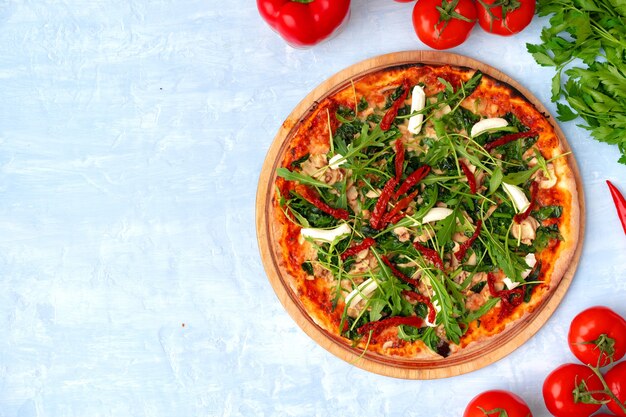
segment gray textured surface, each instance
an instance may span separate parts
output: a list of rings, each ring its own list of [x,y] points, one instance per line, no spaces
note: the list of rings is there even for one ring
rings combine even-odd
[[[537,335],[510,356],[477,372],[449,379],[425,382],[397,380],[370,374],[333,357],[307,337],[283,310],[267,281],[258,254],[254,221],[256,184],[264,156],[283,119],[311,89],[340,69],[378,54],[425,47],[414,36],[410,20],[411,5],[384,0],[353,0],[351,22],[332,40],[309,50],[292,50],[262,22],[252,1],[149,0],[4,0],[0,6],[0,416],[237,416],[416,415],[459,416],[470,398],[486,388],[512,389],[527,399],[536,416],[546,415],[540,394],[542,380],[557,364],[572,360],[564,340],[569,320],[586,305],[605,304],[626,315],[623,301],[626,290],[624,254],[626,243],[603,180],[609,177],[626,191],[626,167],[616,164],[617,150],[587,139],[585,131],[570,123],[562,125],[578,158],[587,194],[588,221],[584,252],[576,278],[560,309]],[[507,39],[490,36],[476,28],[469,42],[452,51],[487,62],[514,77],[553,110],[549,100],[550,70],[538,67],[525,51],[525,41],[536,42],[543,21],[537,20],[521,35]]]

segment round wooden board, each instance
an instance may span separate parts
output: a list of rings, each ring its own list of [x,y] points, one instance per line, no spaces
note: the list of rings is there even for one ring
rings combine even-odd
[[[256,213],[257,238],[263,263],[270,282],[283,306],[300,327],[321,346],[338,357],[358,367],[378,374],[405,379],[435,379],[463,374],[483,367],[504,357],[523,344],[539,330],[559,305],[571,283],[581,254],[584,234],[585,215],[583,189],[577,165],[572,153],[568,155],[568,161],[573,170],[577,186],[580,214],[578,244],[565,274],[555,289],[539,307],[502,333],[489,339],[489,343],[475,349],[435,361],[424,361],[388,358],[380,355],[360,352],[351,348],[337,336],[327,333],[310,318],[291,289],[277,258],[271,223],[271,203],[277,169],[291,133],[314,103],[342,88],[349,82],[371,72],[392,66],[415,63],[441,65],[445,64],[476,69],[515,88],[541,112],[549,116],[549,112],[530,92],[499,70],[471,58],[449,53],[430,51],[403,51],[371,58],[351,66],[332,76],[307,95],[296,107],[284,122],[269,149],[261,172],[257,190]],[[559,126],[553,122],[554,129],[567,153],[571,150]]]

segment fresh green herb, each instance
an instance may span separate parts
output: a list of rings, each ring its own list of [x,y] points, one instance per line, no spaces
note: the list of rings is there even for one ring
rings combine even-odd
[[[289,181],[295,181],[305,185],[310,185],[315,187],[324,188],[332,188],[331,186],[323,182],[312,177],[295,171],[291,171],[286,168],[282,167],[277,169],[277,175]]]
[[[482,281],[477,283],[470,288],[471,291],[475,293],[480,293],[483,289],[487,283],[486,281]]]
[[[578,116],[585,122],[581,126],[589,131],[596,140],[617,146],[621,153],[620,162],[626,165],[626,5],[622,0],[538,0],[536,11],[540,16],[551,15],[548,26],[541,31],[541,44],[527,44],[527,48],[538,64],[555,68],[556,72],[552,80],[552,101],[557,103],[558,118],[562,121],[575,120]],[[561,97],[565,98],[567,105],[559,102]]]
[[[557,218],[561,217],[562,211],[563,210],[561,206],[545,206],[533,211],[532,215],[536,220],[542,221],[551,218]]]
[[[441,339],[437,335],[434,327],[428,327],[414,328],[416,327],[401,325],[398,329],[398,337],[403,340],[411,342],[419,340],[423,341],[432,351],[436,351]]]
[[[311,261],[306,261],[301,264],[302,269],[309,275],[314,275],[314,272],[313,267]]]
[[[556,224],[548,226],[539,226],[536,231],[536,236],[534,240],[532,245],[535,251],[539,252],[545,249],[549,245],[550,241],[554,239],[563,240],[563,239]]]

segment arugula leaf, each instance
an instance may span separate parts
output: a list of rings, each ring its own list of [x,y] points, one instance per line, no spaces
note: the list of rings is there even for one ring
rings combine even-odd
[[[441,310],[437,315],[437,324],[442,324],[444,328],[447,338],[453,343],[458,344],[463,333],[455,317],[452,298],[448,292],[447,292],[445,284],[441,282],[439,277],[431,273],[427,273],[431,285],[433,289],[433,300],[440,306]]]
[[[457,205],[454,209],[451,215],[438,222],[440,227],[437,233],[437,241],[440,246],[444,246],[448,244],[452,240],[452,236],[456,228],[456,222],[458,214],[458,209],[461,205]]]
[[[286,168],[282,167],[277,169],[277,175],[289,181],[296,181],[306,185],[311,185],[316,187],[325,188],[332,188],[331,186],[325,183],[307,175],[298,172],[292,171]]]

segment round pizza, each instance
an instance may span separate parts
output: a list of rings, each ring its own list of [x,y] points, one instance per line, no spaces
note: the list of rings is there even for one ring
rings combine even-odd
[[[407,64],[373,71],[350,81],[316,102],[289,134],[276,171],[269,222],[276,238],[274,251],[302,310],[326,333],[361,352],[365,351],[396,358],[435,360],[459,354],[506,331],[508,327],[534,311],[549,298],[569,266],[578,243],[580,210],[573,166],[549,119],[515,89],[474,69],[444,65]]]

